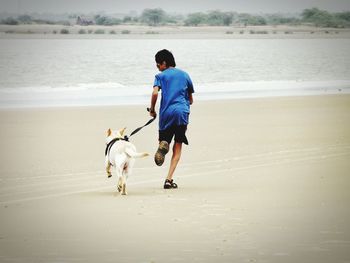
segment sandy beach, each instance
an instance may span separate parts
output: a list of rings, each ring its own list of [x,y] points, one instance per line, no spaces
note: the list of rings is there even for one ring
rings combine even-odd
[[[323,28],[312,26],[303,25],[297,26],[280,25],[272,26],[268,25],[260,26],[245,26],[241,25],[223,26],[165,26],[123,25],[105,26],[95,25],[85,26],[73,25],[69,26],[59,25],[34,25],[0,25],[0,39],[69,39],[165,39],[227,39],[315,39],[319,38],[326,39],[346,39],[350,38],[350,30],[347,28]],[[62,29],[68,30],[69,34],[61,34]],[[81,31],[85,33],[78,33]]]
[[[183,155],[175,175],[179,190],[162,190],[169,162],[169,155],[163,167],[156,167],[152,158],[157,146],[157,124],[152,124],[131,138],[139,151],[149,152],[151,157],[137,160],[133,174],[128,181],[128,197],[117,194],[115,177],[108,179],[104,171],[105,132],[109,128],[128,127],[128,133],[145,123],[149,118],[144,106],[91,107],[1,110],[0,149],[0,262],[318,262],[350,262],[350,176],[350,95],[329,96],[288,97],[200,102],[194,102],[188,134],[190,145],[183,148]]]

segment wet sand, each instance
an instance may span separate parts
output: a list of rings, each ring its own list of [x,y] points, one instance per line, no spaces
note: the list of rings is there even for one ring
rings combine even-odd
[[[127,125],[129,133],[149,119],[144,107],[135,106],[1,110],[0,149],[0,262],[350,262],[350,191],[350,95],[330,96],[291,97],[203,102],[194,102],[188,134],[190,145],[183,147],[183,155],[174,177],[180,188],[176,190],[163,190],[162,186],[169,163],[169,155],[162,168],[154,166],[152,157],[137,160],[133,174],[128,181],[128,197],[117,194],[115,177],[108,179],[104,171],[105,131],[109,128],[120,128]],[[131,138],[138,149],[153,154],[157,146],[157,124],[152,124]]]

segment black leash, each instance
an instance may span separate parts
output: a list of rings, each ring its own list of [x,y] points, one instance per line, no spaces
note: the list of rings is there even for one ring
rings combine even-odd
[[[144,125],[136,129],[131,133],[129,137],[126,136],[126,137],[128,141],[128,138],[140,131],[140,130],[148,125],[153,122],[156,118],[156,116],[151,119]],[[147,108],[148,113],[150,110],[150,108]]]
[[[151,119],[150,119],[146,124],[136,129],[131,133],[129,137],[130,137],[138,132],[143,128],[150,124],[151,123],[157,118],[155,117]]]
[[[145,127],[152,123],[156,118],[156,116],[151,119],[144,125],[134,130],[129,136],[125,135],[124,138],[116,138],[112,140],[112,141],[107,144],[105,151],[105,157],[108,154],[111,148],[116,141],[121,140],[129,141],[129,138],[138,132]],[[150,111],[149,107],[148,109],[147,107],[147,111]]]

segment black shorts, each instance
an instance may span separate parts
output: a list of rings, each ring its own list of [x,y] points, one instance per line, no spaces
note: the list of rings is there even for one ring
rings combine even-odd
[[[170,144],[172,139],[174,136],[175,134],[175,142],[179,143],[183,143],[187,145],[188,145],[188,141],[186,135],[187,125],[180,125],[178,126],[174,125],[165,130],[159,130],[159,141],[166,141]]]

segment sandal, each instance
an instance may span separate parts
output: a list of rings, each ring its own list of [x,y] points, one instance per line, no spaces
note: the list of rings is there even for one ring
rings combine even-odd
[[[169,145],[167,141],[161,141],[158,148],[154,158],[155,162],[158,166],[160,166],[164,163],[165,157],[169,150]]]
[[[164,185],[164,189],[178,188],[178,185],[177,184],[173,182],[173,178],[172,180],[166,179]]]

